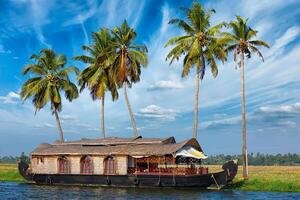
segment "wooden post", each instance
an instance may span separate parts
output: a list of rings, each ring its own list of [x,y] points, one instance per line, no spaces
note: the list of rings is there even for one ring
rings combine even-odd
[[[135,157],[135,172],[137,178],[137,159]]]
[[[160,166],[159,166],[161,162],[161,157],[159,157],[159,162],[158,166],[159,170],[159,182],[160,180],[160,175],[161,171],[160,170]]]
[[[148,175],[150,173],[149,162],[149,157],[147,157],[147,161],[148,169]]]

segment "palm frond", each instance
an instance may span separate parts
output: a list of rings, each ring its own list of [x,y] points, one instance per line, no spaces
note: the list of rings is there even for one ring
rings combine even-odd
[[[252,40],[248,42],[252,45],[261,46],[263,46],[269,48],[270,48],[269,44],[266,42],[259,40]]]
[[[250,45],[249,48],[261,58],[264,63],[264,58],[261,52],[254,46]]]

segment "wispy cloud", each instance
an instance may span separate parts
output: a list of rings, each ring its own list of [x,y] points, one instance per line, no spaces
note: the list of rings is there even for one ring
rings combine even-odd
[[[299,113],[300,111],[300,102],[297,103],[289,105],[273,106],[268,106],[260,107],[259,111],[262,113],[273,114],[284,114],[295,113]]]
[[[19,102],[20,98],[19,94],[18,94],[14,92],[10,92],[5,96],[0,96],[0,103],[2,100],[2,103],[7,104],[11,104]]]
[[[146,118],[153,119],[170,120],[175,120],[176,116],[176,114],[179,112],[173,109],[170,109],[162,108],[156,105],[148,105],[147,107],[140,109],[137,115]]]
[[[63,115],[60,117],[62,120],[69,121],[76,121],[79,119],[75,116],[71,115]]]
[[[38,124],[34,125],[34,128],[54,128],[56,127],[52,124],[48,123],[43,123],[45,124]]]
[[[173,81],[171,80],[162,80],[152,85],[150,85],[148,89],[151,90],[157,90],[174,89],[180,89],[184,88],[184,85],[182,83]]]
[[[272,56],[274,59],[279,55],[283,53],[285,47],[292,42],[299,36],[300,32],[300,28],[297,26],[293,26],[286,30],[286,31],[282,36],[275,40],[275,42],[272,46],[270,50],[267,52],[266,57],[268,57]]]
[[[4,46],[0,44],[0,53],[6,54],[10,54],[13,52],[10,50],[8,50],[3,47]]]

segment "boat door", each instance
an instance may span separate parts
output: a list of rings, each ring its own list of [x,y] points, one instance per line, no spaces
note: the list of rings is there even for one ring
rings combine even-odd
[[[109,157],[105,158],[104,163],[104,174],[107,175],[112,175],[116,174],[116,162],[115,157],[111,156],[107,156]]]

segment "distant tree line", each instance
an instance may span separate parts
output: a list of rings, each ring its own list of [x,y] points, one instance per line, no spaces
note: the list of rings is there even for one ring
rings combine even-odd
[[[256,153],[258,154],[250,153],[252,154],[248,154],[248,157],[249,165],[260,165],[264,166],[277,165],[300,165],[300,155],[288,153],[289,154],[275,154],[277,155],[272,154],[268,154]],[[235,159],[238,159],[238,163],[242,165],[242,156],[240,155],[227,155],[222,154],[218,155],[210,156],[208,158],[204,160],[204,164],[213,165],[219,165],[223,164],[227,161]]]
[[[8,156],[0,157],[0,163],[5,163],[9,164],[16,163],[20,161],[22,161],[26,163],[30,163],[30,159],[29,156],[27,156],[23,151],[20,156]]]

